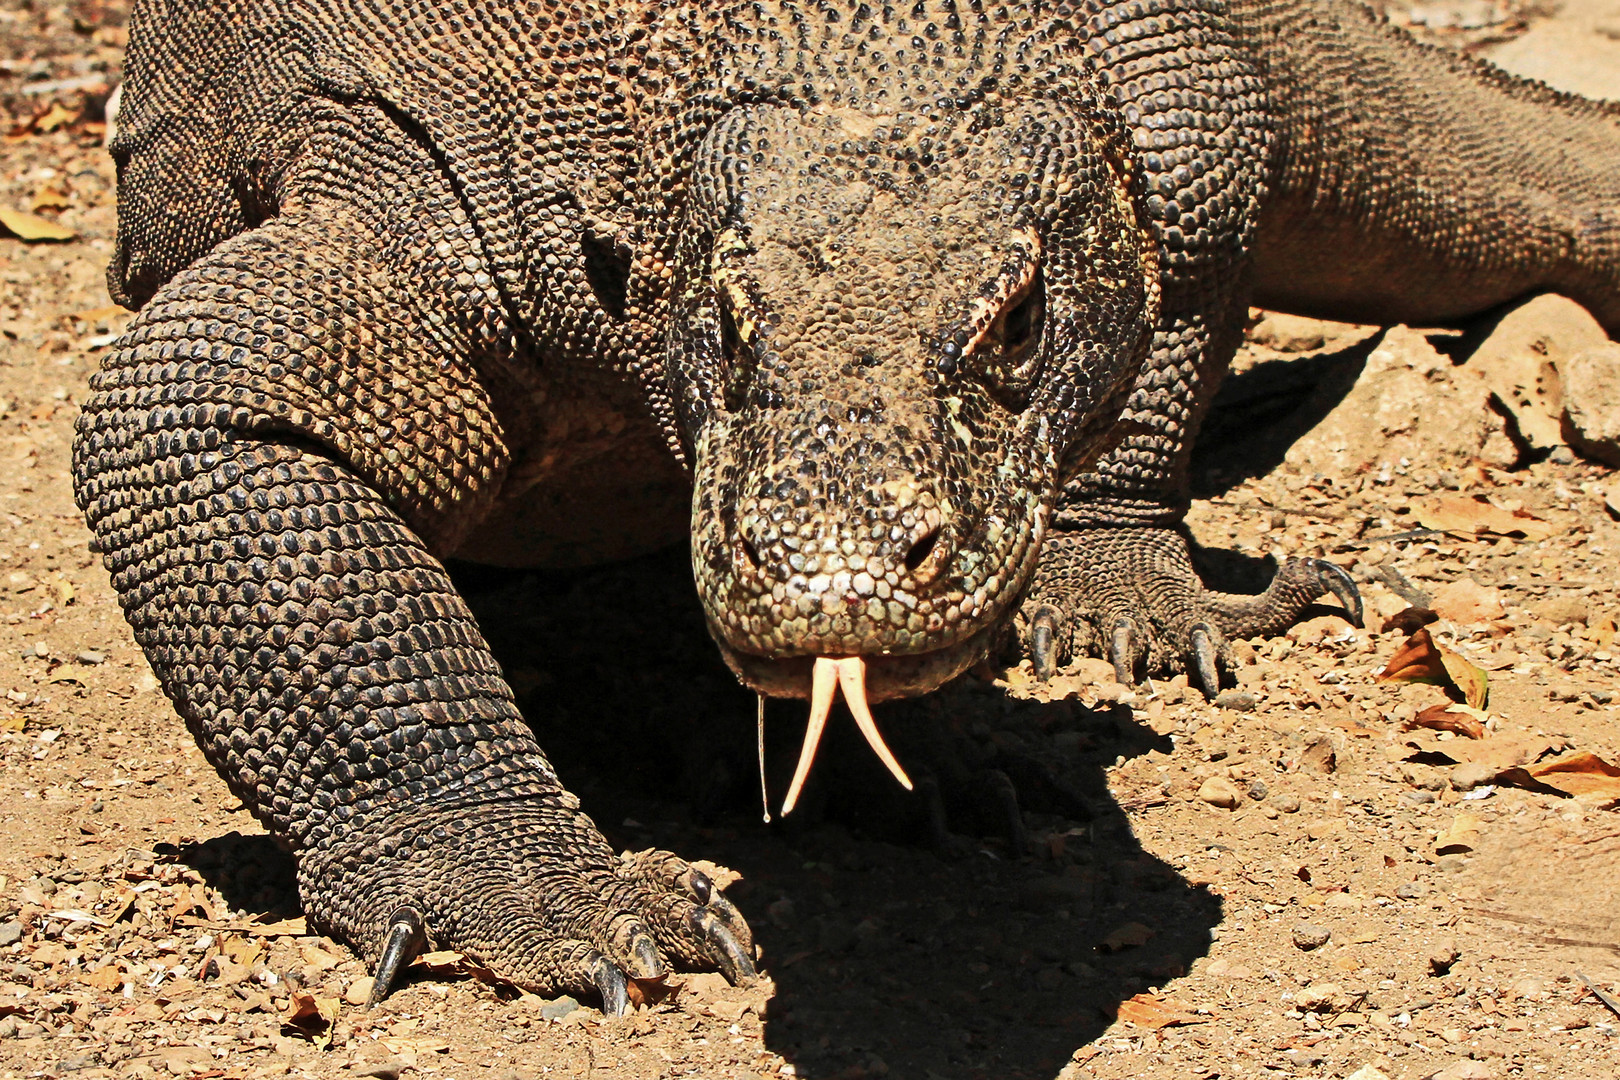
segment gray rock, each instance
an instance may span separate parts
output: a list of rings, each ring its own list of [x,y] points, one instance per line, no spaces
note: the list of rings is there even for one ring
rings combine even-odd
[[[1292,932],[1292,938],[1295,945],[1302,950],[1309,951],[1325,945],[1331,938],[1331,929],[1320,925],[1308,923],[1300,923],[1295,926]]]
[[[1496,767],[1489,764],[1478,762],[1465,762],[1454,767],[1450,772],[1449,779],[1451,786],[1458,791],[1468,791],[1491,782],[1500,770]]]
[[[1256,695],[1249,691],[1235,688],[1231,688],[1218,693],[1214,702],[1218,707],[1240,712],[1251,712],[1257,707],[1258,699]]]
[[[1584,456],[1611,466],[1620,466],[1620,343],[1605,342],[1560,362],[1558,366],[1563,386],[1562,435],[1569,445]]]
[[[546,1002],[541,1006],[540,1013],[543,1018],[549,1020],[559,1020],[580,1008],[579,1002],[572,997],[566,995]]]
[[[8,946],[14,944],[20,940],[24,929],[23,924],[18,920],[11,920],[0,924],[0,947]]]

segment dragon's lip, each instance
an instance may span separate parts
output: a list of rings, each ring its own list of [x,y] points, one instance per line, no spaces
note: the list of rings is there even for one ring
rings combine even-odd
[[[872,702],[927,693],[983,658],[988,652],[994,627],[988,627],[962,642],[929,652],[896,655],[796,656],[774,658],[741,652],[721,643],[722,654],[742,682],[764,696],[810,698],[811,710],[796,771],[780,811],[786,816],[794,808],[811,768],[835,697],[841,689],[855,721],[871,748],[900,784],[910,791],[912,782],[884,741],[868,706]]]
[[[927,694],[988,656],[996,628],[992,623],[967,637],[935,650],[904,653],[827,653],[831,657],[859,655],[865,662],[865,685],[868,701],[873,703]],[[726,642],[723,635],[714,635],[723,657],[743,685],[766,697],[812,699],[816,655],[767,656],[743,651]]]

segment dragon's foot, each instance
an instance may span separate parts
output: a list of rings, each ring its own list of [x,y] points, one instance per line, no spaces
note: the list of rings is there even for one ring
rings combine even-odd
[[[1170,528],[1134,527],[1089,529],[1049,534],[1034,585],[1018,616],[1019,636],[1031,656],[1037,677],[1046,679],[1073,653],[1099,654],[1111,661],[1120,682],[1133,683],[1139,676],[1183,670],[1193,673],[1210,696],[1219,690],[1221,670],[1230,670],[1227,642],[1231,639],[1276,634],[1289,627],[1310,604],[1330,592],[1342,602],[1349,622],[1361,626],[1362,603],[1351,577],[1339,567],[1318,558],[1290,558],[1279,570],[1264,593],[1251,596],[1207,591],[1194,570],[1186,538]]]
[[[719,970],[735,984],[754,978],[752,937],[746,922],[706,875],[669,852],[651,850],[615,856],[592,822],[565,795],[545,804],[529,800],[446,810],[417,811],[392,818],[384,830],[355,829],[340,843],[302,853],[299,886],[312,922],[350,942],[375,965],[374,1005],[388,994],[414,956],[426,947],[456,950],[501,979],[534,992],[599,995],[605,1013],[618,1016],[629,1010],[631,981],[657,982],[675,968]]]

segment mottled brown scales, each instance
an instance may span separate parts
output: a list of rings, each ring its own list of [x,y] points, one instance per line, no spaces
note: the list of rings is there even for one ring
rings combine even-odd
[[[1110,655],[1122,676],[1188,666],[1213,690],[1229,638],[1278,631],[1327,590],[1356,605],[1349,579],[1318,560],[1291,560],[1258,598],[1205,592],[1179,530],[1190,441],[1237,342],[1248,301],[1366,320],[1455,318],[1540,288],[1565,291],[1620,328],[1620,114],[1418,44],[1340,0],[1135,0],[1121,3],[851,2],[497,4],[492,0],[154,0],[136,5],[117,142],[120,227],[110,286],[141,314],[108,358],[79,424],[76,487],[140,644],[205,751],[247,805],[297,852],[304,905],[314,922],[380,960],[380,987],[422,942],[460,949],[525,987],[599,992],[610,1011],[625,1007],[625,981],[693,964],[752,974],[748,927],[706,878],[666,852],[617,857],[552,772],[440,559],[453,553],[505,564],[575,564],[691,538],[695,575],[716,641],[744,682],[773,694],[864,693],[874,699],[925,692],[974,663],[1014,624],[1043,676],[1074,647]]]

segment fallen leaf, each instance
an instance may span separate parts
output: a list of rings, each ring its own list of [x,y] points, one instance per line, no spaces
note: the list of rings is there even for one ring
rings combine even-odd
[[[446,950],[426,952],[417,957],[411,966],[424,969],[431,974],[438,976],[468,974],[473,967],[463,953],[455,951]]]
[[[1534,787],[1528,780],[1562,794],[1577,798],[1583,802],[1594,802],[1606,807],[1620,803],[1620,768],[1589,752],[1575,751],[1556,758],[1506,770],[1497,777],[1498,782],[1518,786]]]
[[[1412,517],[1425,527],[1457,535],[1472,536],[1481,534],[1508,535],[1518,534],[1531,541],[1545,540],[1558,531],[1553,525],[1524,511],[1510,511],[1491,503],[1483,496],[1441,496],[1412,500]]]
[[[73,204],[66,189],[59,185],[53,184],[46,184],[37,189],[30,203],[30,209],[35,212],[42,210],[59,210],[66,209]]]
[[[9,208],[0,208],[0,225],[10,234],[26,242],[71,240],[77,235],[72,229],[32,213]]]
[[[36,133],[51,133],[76,121],[80,114],[78,110],[68,109],[58,102],[53,102],[48,109],[33,120],[29,127]]]
[[[312,1041],[318,1048],[325,1049],[330,1045],[333,1027],[339,1012],[339,999],[330,997],[318,998],[306,991],[294,990],[282,1014],[282,1023]]]
[[[1432,706],[1423,710],[1403,726],[1406,731],[1421,728],[1454,732],[1472,739],[1483,739],[1486,734],[1484,722],[1488,716],[1484,712],[1466,705],[1447,704]]]
[[[1419,629],[1404,642],[1377,677],[1379,681],[1432,683],[1457,691],[1466,703],[1476,709],[1484,709],[1488,699],[1488,676],[1485,672],[1456,653],[1435,643],[1426,629]]]
[[[19,732],[25,730],[26,720],[22,713],[8,710],[0,711],[0,731]]]
[[[1456,854],[1472,851],[1479,840],[1479,817],[1466,813],[1459,813],[1445,830],[1437,835],[1435,843],[1435,851],[1436,855]]]
[[[1165,999],[1149,993],[1141,993],[1120,1002],[1116,1012],[1117,1019],[1151,1030],[1158,1030],[1168,1026],[1207,1023],[1212,1017],[1198,1015],[1181,1007],[1171,999]]]

